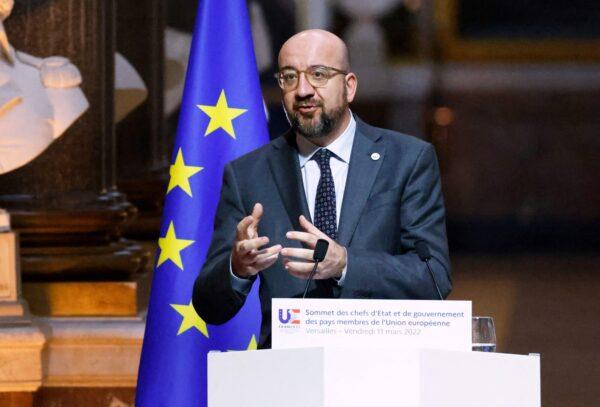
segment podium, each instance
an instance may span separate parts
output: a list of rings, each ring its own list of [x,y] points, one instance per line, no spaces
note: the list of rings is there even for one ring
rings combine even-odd
[[[208,356],[208,407],[215,407],[362,407],[366,406],[387,407],[540,407],[540,357],[496,353],[424,350],[309,348],[233,352],[211,352]]]

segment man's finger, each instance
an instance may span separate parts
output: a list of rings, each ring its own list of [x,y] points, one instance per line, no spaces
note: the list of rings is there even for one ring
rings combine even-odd
[[[279,253],[276,253],[259,261],[253,264],[253,267],[260,270],[263,270],[269,267],[274,264],[277,260],[279,256]]]
[[[308,275],[312,270],[314,266],[314,262],[295,261],[287,259],[284,259],[283,264],[284,262],[284,268],[289,271],[296,273],[303,274],[303,273]],[[319,264],[317,270],[322,269],[322,264]]]
[[[261,203],[256,203],[253,208],[252,215],[251,215],[257,222],[260,221],[264,211],[263,207]]]
[[[300,225],[308,232],[317,236],[322,239],[328,240],[329,241],[330,239],[326,234],[321,231],[310,222],[302,215],[300,215]]]
[[[291,231],[290,231],[286,233],[286,237],[291,240],[296,240],[306,244],[309,247],[314,249],[315,246],[318,239],[318,237],[313,234],[305,232]]]
[[[315,264],[310,263],[291,261],[285,263],[285,267],[288,272],[293,275],[299,278],[306,279],[308,278]],[[314,279],[319,279],[321,278],[318,271],[320,269],[318,268],[315,274]]]
[[[283,248],[281,252],[282,255],[286,257],[291,257],[299,259],[308,260],[312,260],[313,258],[314,250],[310,249],[298,248]]]
[[[253,208],[252,215],[251,214],[252,220],[251,224],[248,230],[249,238],[253,238],[258,236],[258,225],[263,215],[264,211],[262,204],[258,203],[256,203]]]
[[[269,243],[269,238],[264,236],[262,237],[256,237],[258,238],[244,240],[238,243],[237,250],[244,255],[248,254],[253,250],[257,249]]]
[[[276,254],[278,255],[283,247],[280,245],[276,245],[256,252],[254,256],[254,260],[255,262],[259,262]]]
[[[252,224],[253,220],[252,216],[247,216],[241,220],[238,224],[236,230],[236,240],[240,241],[248,238],[249,237],[247,233],[248,227]]]

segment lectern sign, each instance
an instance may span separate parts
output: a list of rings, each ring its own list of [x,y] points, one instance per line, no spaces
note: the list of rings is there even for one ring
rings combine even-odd
[[[272,348],[321,347],[370,348],[378,347],[437,349],[471,351],[471,320],[472,306],[470,301],[383,300],[333,299],[272,299]]]

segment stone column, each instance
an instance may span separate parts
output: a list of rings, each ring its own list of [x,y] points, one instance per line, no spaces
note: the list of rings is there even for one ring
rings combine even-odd
[[[0,209],[0,367],[0,405],[31,405],[31,393],[35,391],[42,385],[42,350],[45,340],[44,336],[40,330],[32,321],[28,313],[27,304],[20,296],[20,279],[18,255],[18,241],[16,233],[10,230],[10,225],[8,213]]]
[[[163,117],[163,97],[165,8],[163,0],[142,0],[133,2],[129,0],[116,0],[116,48],[133,66],[141,76],[148,90],[148,97],[146,101],[116,126],[118,153],[117,167],[119,188],[123,190],[131,201],[140,211],[137,218],[127,226],[126,235],[142,239],[150,239],[154,245],[159,232],[163,198],[166,190],[171,145],[166,136]]]
[[[83,79],[82,88],[91,106],[74,125],[39,157],[27,165],[0,177],[0,207],[5,207],[12,213],[14,228],[20,233],[22,244],[21,259],[25,293],[34,314],[55,314],[58,308],[60,315],[95,315],[106,312],[99,305],[111,302],[113,286],[100,291],[105,281],[134,281],[147,260],[147,252],[137,245],[120,238],[122,225],[135,214],[136,210],[116,188],[116,151],[113,114],[115,30],[113,0],[24,0],[17,3],[11,16],[5,23],[7,33],[14,48],[39,57],[58,55],[67,57],[80,69]],[[83,285],[98,299],[84,304],[80,300]],[[137,314],[137,309],[122,309],[120,313]],[[79,287],[70,283],[79,282]]]

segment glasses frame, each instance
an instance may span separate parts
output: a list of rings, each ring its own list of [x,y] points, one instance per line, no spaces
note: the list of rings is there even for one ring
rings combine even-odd
[[[300,81],[300,74],[304,73],[307,80],[312,87],[317,88],[322,88],[328,85],[330,79],[340,74],[346,75],[350,72],[336,68],[322,65],[316,65],[308,68],[304,70],[300,70],[293,68],[283,68],[286,70],[293,70],[298,74],[298,78],[295,86],[290,88],[286,88],[282,82],[281,75],[282,77],[282,71],[276,72],[274,76],[277,82],[281,89],[287,91],[291,91],[295,90],[298,86]],[[319,68],[323,68],[327,70],[328,74],[326,82],[322,85],[315,85],[311,82],[310,77],[307,73],[308,71],[317,69]]]

